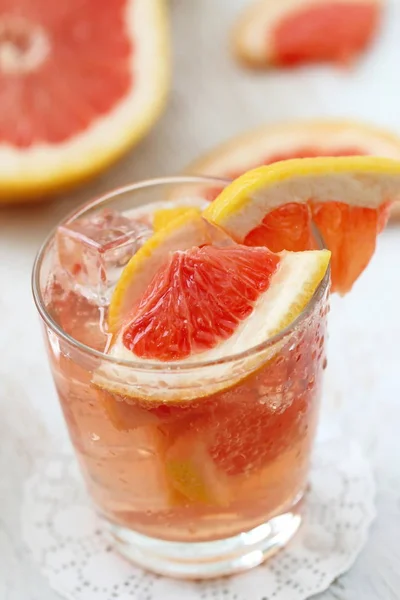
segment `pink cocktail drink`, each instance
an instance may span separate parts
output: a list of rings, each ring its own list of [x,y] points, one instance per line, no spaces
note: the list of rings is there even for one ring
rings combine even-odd
[[[283,332],[247,352],[208,361],[185,364],[125,361],[109,356],[113,338],[108,329],[107,318],[111,292],[125,264],[151,234],[154,213],[158,206],[146,203],[167,198],[181,185],[189,190],[185,203],[201,205],[198,195],[217,185],[213,180],[189,180],[139,185],[93,204],[71,217],[46,244],[37,261],[35,277],[36,299],[43,321],[52,370],[69,433],[90,493],[98,511],[105,517],[121,551],[139,564],[159,572],[182,577],[208,577],[252,567],[289,540],[301,522],[300,506],[307,484],[311,451],[318,417],[321,376],[325,361],[324,346],[329,280],[326,274],[304,312]],[[108,384],[104,386],[104,364],[108,370]]]

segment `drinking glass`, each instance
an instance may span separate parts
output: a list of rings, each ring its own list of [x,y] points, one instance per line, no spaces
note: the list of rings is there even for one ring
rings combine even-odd
[[[33,293],[42,324],[47,351],[56,388],[70,436],[91,500],[111,534],[115,547],[128,559],[159,574],[187,578],[208,578],[248,569],[261,563],[290,540],[301,524],[301,507],[307,486],[311,454],[318,418],[322,374],[325,362],[325,329],[329,290],[329,272],[323,279],[310,302],[294,322],[282,332],[252,349],[222,358],[185,364],[117,360],[106,353],[111,340],[106,327],[108,304],[114,283],[143,235],[147,235],[145,224],[127,221],[129,214],[149,214],[160,200],[171,206],[194,199],[209,199],[227,183],[213,178],[176,177],[140,182],[114,191],[74,212],[49,237],[38,254],[33,271]],[[60,265],[60,250],[65,253]]]

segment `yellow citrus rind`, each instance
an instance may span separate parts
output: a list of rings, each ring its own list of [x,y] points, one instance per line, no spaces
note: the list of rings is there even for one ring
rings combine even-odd
[[[108,324],[110,332],[116,333],[120,328],[129,313],[158,269],[168,258],[169,253],[176,250],[183,250],[206,243],[210,241],[210,232],[206,222],[201,216],[197,208],[188,208],[184,213],[172,220],[164,227],[152,235],[134,255],[124,269],[112,295],[108,316]]]
[[[295,159],[274,163],[270,165],[258,167],[240,176],[224,189],[214,201],[203,211],[203,216],[212,223],[222,228],[238,241],[242,241],[249,232],[260,223],[267,213],[289,202],[303,203],[311,199],[321,202],[336,200],[355,206],[377,208],[388,199],[395,201],[400,198],[400,162],[392,159],[364,156],[362,157],[331,157]]]

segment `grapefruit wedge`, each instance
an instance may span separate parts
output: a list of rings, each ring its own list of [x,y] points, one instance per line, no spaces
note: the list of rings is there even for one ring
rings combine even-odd
[[[203,213],[204,217],[225,231],[239,243],[251,246],[265,245],[276,252],[285,249],[302,251],[315,246],[312,231],[312,220],[316,224],[327,246],[332,252],[332,289],[342,293],[349,291],[355,281],[368,264],[375,250],[376,238],[385,225],[388,216],[390,201],[400,200],[400,162],[389,159],[370,157],[348,157],[328,158],[321,158],[288,160],[257,168],[246,173],[227,186]]]
[[[164,2],[160,0],[118,0],[107,2],[70,0],[62,5],[34,0],[30,2],[16,0],[2,5],[0,21],[0,102],[2,109],[0,120],[0,202],[36,199],[74,184],[95,174],[113,162],[145,134],[161,111],[166,97],[169,74],[169,55]]]
[[[245,355],[246,351],[261,344],[282,331],[296,319],[307,305],[327,272],[330,254],[327,250],[274,254],[264,247],[252,247],[236,244],[208,223],[194,211],[191,216],[186,213],[152,236],[132,258],[126,267],[116,287],[110,304],[109,322],[115,337],[108,354],[121,364],[104,363],[95,374],[94,382],[99,387],[124,396],[166,402],[179,401],[206,396],[229,387],[266,362],[278,349],[272,347],[254,357]],[[238,355],[240,359],[236,367],[223,361],[228,357]],[[200,361],[205,369],[191,370],[191,366]],[[132,369],[132,362],[137,366],[137,370]]]
[[[291,67],[312,62],[329,62],[347,65],[367,49],[376,35],[384,2],[383,0],[278,0],[259,0],[254,4],[249,6],[239,20],[233,32],[233,41],[235,53],[240,61],[252,67],[261,68],[268,66],[283,67]]]
[[[339,156],[372,155],[400,159],[400,140],[396,135],[364,123],[344,120],[312,120],[310,121],[297,121],[281,124],[263,126],[235,137],[217,147],[188,166],[184,171],[191,174],[203,174],[225,178],[231,180],[255,167],[293,158],[304,158],[324,156]],[[222,187],[207,191],[207,199],[212,200],[222,191]],[[400,207],[393,205],[391,213],[394,217],[400,217]]]

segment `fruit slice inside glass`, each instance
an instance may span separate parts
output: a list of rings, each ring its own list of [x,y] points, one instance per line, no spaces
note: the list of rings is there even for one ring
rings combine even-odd
[[[296,533],[301,521],[301,505],[306,490],[311,452],[318,418],[321,378],[325,362],[325,324],[328,304],[329,274],[325,276],[313,297],[296,321],[279,334],[254,348],[211,361],[197,360],[183,366],[173,362],[132,362],[112,357],[107,353],[110,341],[107,329],[107,295],[82,294],[82,280],[66,272],[59,253],[59,239],[54,231],[45,243],[36,260],[33,277],[34,297],[40,315],[53,376],[72,442],[94,504],[112,533],[116,547],[128,558],[148,569],[175,577],[204,578],[233,573],[255,566],[284,545]],[[63,229],[76,230],[84,220],[96,219],[105,210],[128,220],[132,231],[136,232],[135,219],[153,228],[155,210],[179,209],[184,205],[200,206],[221,180],[185,177],[141,183],[118,190],[85,206],[62,223]],[[95,375],[106,365],[111,368],[113,391],[103,389]],[[146,380],[146,393],[139,393],[137,379]],[[107,284],[112,285],[112,277],[107,277]]]

